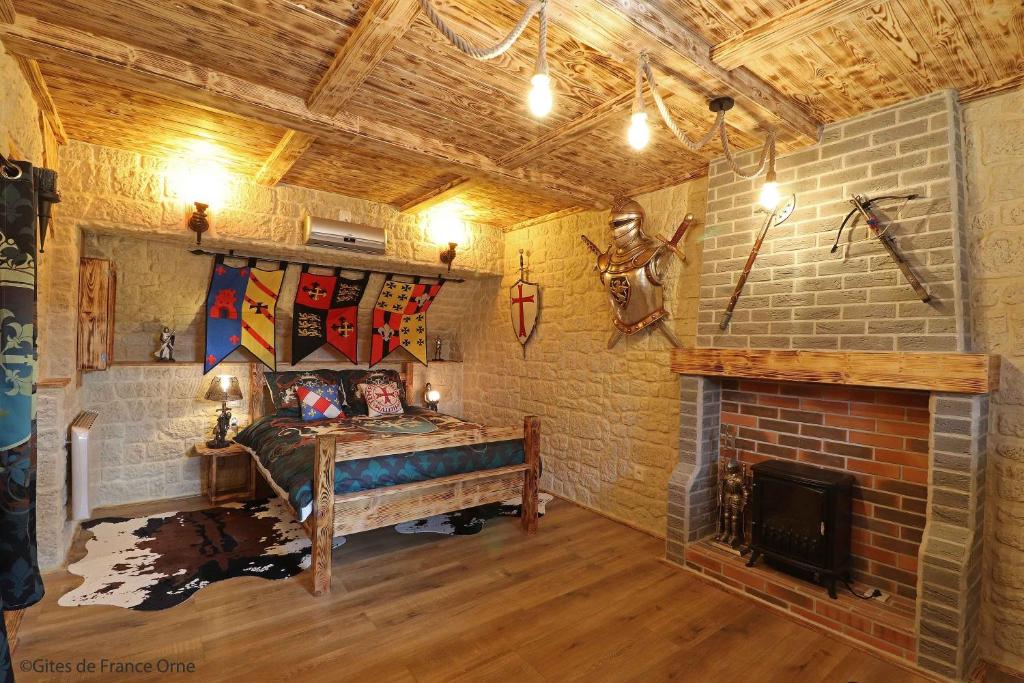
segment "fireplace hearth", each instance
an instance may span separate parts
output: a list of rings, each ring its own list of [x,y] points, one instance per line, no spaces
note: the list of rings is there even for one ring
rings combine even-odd
[[[979,657],[978,616],[982,567],[979,538],[984,516],[984,480],[989,394],[999,388],[999,357],[971,353],[815,351],[732,348],[697,348],[672,351],[672,370],[683,375],[680,386],[680,459],[669,481],[667,559],[779,612],[948,679],[967,679]],[[770,461],[804,463],[853,476],[849,569],[855,582],[883,591],[886,600],[863,600],[843,592],[834,600],[820,587],[784,573],[776,560],[759,561],[754,567],[710,541],[718,528],[717,471],[720,457],[753,465]],[[726,427],[737,434],[732,442],[722,438]]]
[[[847,474],[794,462],[769,460],[754,465],[750,508],[751,520],[751,557],[747,565],[751,567],[763,556],[802,578],[810,578],[825,585],[831,598],[836,599],[836,580],[849,580],[853,476]]]

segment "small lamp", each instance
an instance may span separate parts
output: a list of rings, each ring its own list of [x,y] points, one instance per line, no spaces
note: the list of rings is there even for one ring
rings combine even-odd
[[[229,401],[241,401],[243,397],[237,377],[226,375],[218,375],[212,382],[205,396],[205,400],[218,401],[222,403],[214,430],[214,438],[206,443],[207,447],[217,449],[226,447],[230,445],[226,438],[231,419],[231,412],[227,405]]]
[[[424,394],[424,399],[428,409],[437,412],[438,410],[438,404],[441,398],[441,395],[439,391],[432,389],[431,383],[426,383]]]

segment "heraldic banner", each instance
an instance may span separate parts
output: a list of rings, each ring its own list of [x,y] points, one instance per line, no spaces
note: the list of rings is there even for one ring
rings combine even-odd
[[[218,255],[215,261],[206,303],[206,347],[204,372],[209,372],[240,346],[248,350],[271,370],[276,370],[275,337],[276,306],[285,271],[283,267],[276,270],[255,269],[255,259],[250,259],[246,266],[237,268],[224,264],[224,256]]]
[[[364,273],[362,278],[352,279],[341,277],[337,269],[333,275],[321,275],[308,272],[308,266],[303,266],[294,301],[292,337],[292,365],[296,364],[327,343],[338,350],[353,363],[358,363],[357,354],[358,307],[366,288],[370,273]]]
[[[38,570],[35,528],[36,508],[36,341],[35,328],[36,306],[36,198],[32,164],[17,161],[8,168],[0,167],[0,393],[3,397],[0,412],[0,611],[25,609],[43,597],[43,584]],[[0,615],[0,681],[13,681],[13,672],[2,615]]]
[[[443,285],[444,279],[430,284],[397,281],[390,274],[386,279],[373,310],[373,323],[370,366],[374,366],[399,347],[404,348],[423,364],[427,364],[427,348],[426,313]]]

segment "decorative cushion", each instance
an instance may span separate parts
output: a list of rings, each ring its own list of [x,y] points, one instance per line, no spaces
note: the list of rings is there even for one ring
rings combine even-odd
[[[301,384],[309,388],[329,386],[335,387],[337,394],[338,405],[344,408],[346,404],[346,394],[343,386],[340,385],[337,371],[323,369],[312,370],[273,372],[264,373],[277,412],[284,410],[299,411],[300,406],[296,391],[296,387]]]
[[[359,388],[360,384],[377,385],[395,384],[398,388],[400,400],[404,409],[408,405],[401,376],[398,371],[389,369],[385,370],[347,369],[339,372],[341,383],[345,393],[349,415],[368,415],[368,409],[367,404]]]
[[[339,404],[338,395],[338,386],[319,386],[311,387],[301,384],[296,386],[295,392],[301,405],[301,413],[304,421],[313,421],[337,418],[342,415],[342,410]]]
[[[401,401],[399,387],[395,382],[385,384],[360,384],[358,388],[368,407],[368,415],[372,417],[390,415],[399,415],[405,412]]]

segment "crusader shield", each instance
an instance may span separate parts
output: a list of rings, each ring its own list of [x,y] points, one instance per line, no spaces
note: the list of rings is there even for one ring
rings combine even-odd
[[[524,347],[532,335],[535,329],[538,315],[539,291],[539,286],[521,279],[510,287],[511,320],[514,332],[518,340]]]

